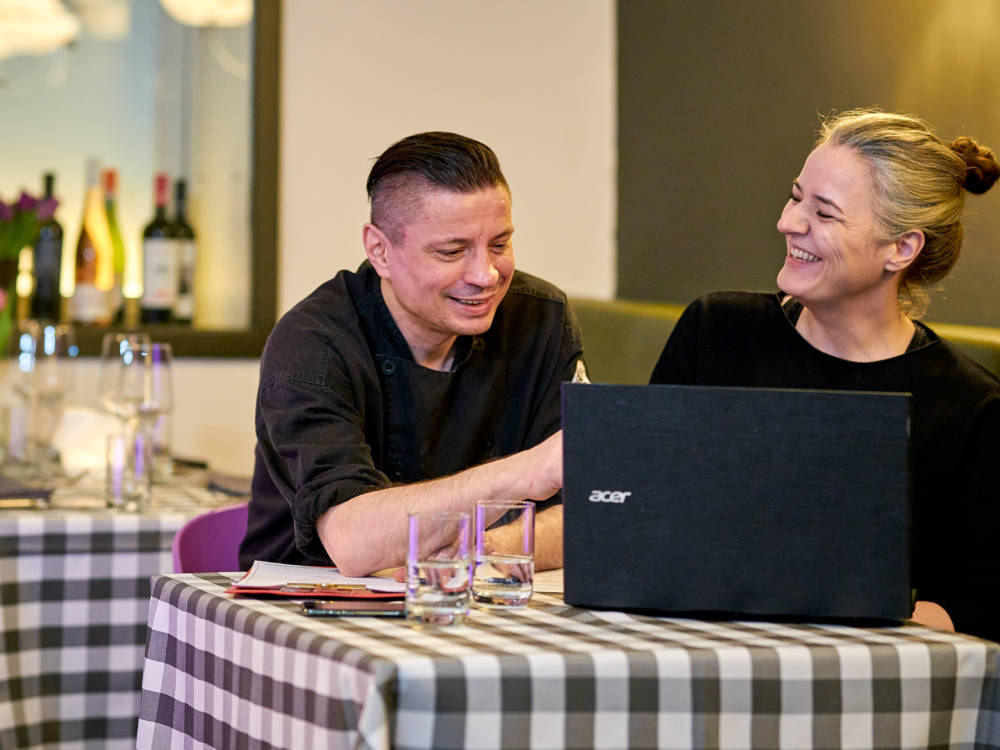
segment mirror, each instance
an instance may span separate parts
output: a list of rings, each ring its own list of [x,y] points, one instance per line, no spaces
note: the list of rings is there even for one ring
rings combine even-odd
[[[129,279],[141,278],[142,231],[153,217],[153,174],[161,172],[187,181],[187,215],[198,242],[194,323],[140,323],[156,340],[171,342],[178,356],[257,357],[275,319],[280,3],[258,3],[252,22],[229,28],[185,26],[174,20],[159,0],[67,1],[66,8],[80,23],[75,42],[45,55],[18,55],[0,59],[0,102],[6,116],[0,122],[0,142],[19,145],[6,151],[0,174],[0,195],[9,199],[22,189],[39,195],[44,171],[56,173],[57,215],[65,233],[60,287],[65,297],[74,291],[77,242],[84,212],[84,166],[89,156],[118,171],[116,209],[126,260],[123,287],[129,289]],[[82,354],[97,354],[104,333],[115,328],[76,322],[76,338]],[[173,185],[168,213],[173,216]]]

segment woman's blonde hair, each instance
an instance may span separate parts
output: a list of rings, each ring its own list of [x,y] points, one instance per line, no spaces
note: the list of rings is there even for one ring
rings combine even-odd
[[[925,122],[916,117],[873,109],[859,109],[832,115],[824,120],[816,144],[844,145],[853,148],[870,167],[875,195],[874,216],[882,233],[881,242],[896,241],[909,231],[920,229],[926,239],[918,258],[902,273],[899,290],[901,307],[914,317],[919,317],[926,309],[930,299],[924,287],[942,280],[955,264],[960,252],[963,234],[961,219],[966,191],[983,194],[1000,176],[1000,167],[993,151],[964,136],[947,143],[934,134]]]

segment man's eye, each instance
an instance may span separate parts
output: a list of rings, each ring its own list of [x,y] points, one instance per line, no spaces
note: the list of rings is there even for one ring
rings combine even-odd
[[[493,251],[497,253],[503,253],[508,249],[510,245],[509,241],[504,241],[506,242],[492,244]]]
[[[817,216],[821,218],[822,219],[833,219],[834,217],[821,211],[817,211]]]
[[[460,248],[457,249],[441,250],[438,251],[439,256],[446,258],[456,258],[464,251]]]
[[[789,200],[790,200],[796,203],[800,202],[801,198],[797,197],[792,191],[788,195]]]

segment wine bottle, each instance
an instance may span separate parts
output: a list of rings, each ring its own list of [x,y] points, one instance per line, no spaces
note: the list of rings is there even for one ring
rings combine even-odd
[[[97,159],[92,158],[87,160],[86,175],[86,187],[83,219],[77,243],[75,262],[75,289],[72,301],[72,316],[75,321],[100,325],[110,324],[109,292],[113,284],[113,252],[100,181],[100,166]]]
[[[62,226],[53,215],[40,225],[38,236],[33,249],[34,293],[31,303],[31,317],[39,320],[58,321],[61,313],[60,277],[62,265],[63,239],[64,235]],[[54,173],[44,173],[44,199],[54,200]]]
[[[143,231],[143,294],[141,303],[142,321],[146,323],[164,323],[170,321],[177,294],[177,255],[172,226],[167,217],[167,198],[169,182],[167,174],[159,173],[154,178],[155,215]]]
[[[195,309],[194,284],[197,250],[195,233],[186,218],[186,180],[178,179],[175,184],[175,216],[172,227],[177,244],[178,274],[178,283],[177,296],[173,310],[173,317],[178,322],[190,324],[193,320]]]
[[[109,302],[111,317],[116,321],[120,321],[122,308],[122,294],[125,259],[125,250],[117,220],[117,208],[116,204],[117,190],[117,171],[113,168],[108,168],[103,171],[102,180],[104,192],[105,212],[111,241],[113,281],[109,297]]]

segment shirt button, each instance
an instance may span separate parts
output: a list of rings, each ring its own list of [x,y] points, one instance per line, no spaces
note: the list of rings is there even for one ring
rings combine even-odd
[[[394,373],[396,369],[396,366],[394,362],[390,360],[384,360],[381,367],[383,374],[390,375]]]
[[[472,349],[476,351],[482,351],[485,347],[485,341],[478,337],[474,337],[472,344]]]

